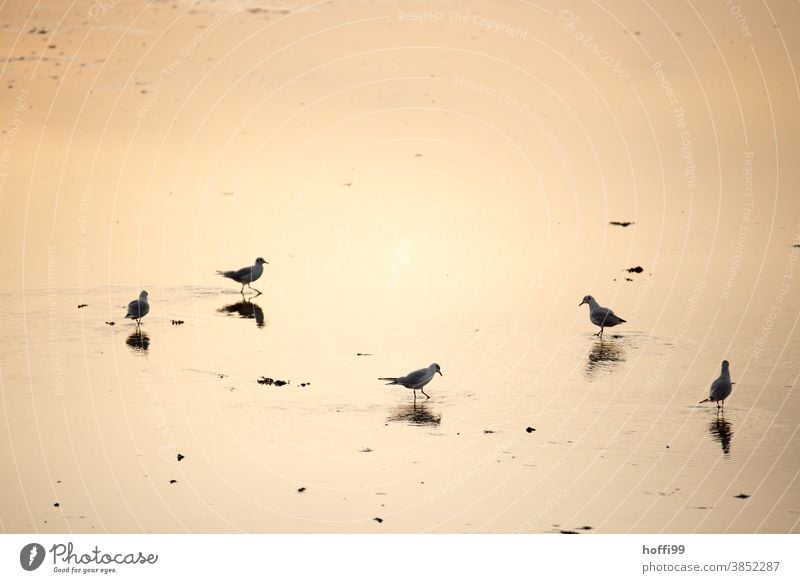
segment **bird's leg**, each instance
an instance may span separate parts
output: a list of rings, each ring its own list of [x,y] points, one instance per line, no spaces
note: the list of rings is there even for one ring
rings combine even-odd
[[[603,336],[603,332],[604,328],[602,325],[601,328],[599,335],[599,336],[602,341]]]
[[[244,291],[245,285],[243,282],[242,287],[240,291],[241,294],[244,295]]]
[[[416,402],[416,389],[413,389],[414,398],[414,402]]]
[[[430,400],[430,396],[426,393],[425,393],[423,388],[419,389],[421,390],[422,394],[426,396],[428,400],[429,398]]]

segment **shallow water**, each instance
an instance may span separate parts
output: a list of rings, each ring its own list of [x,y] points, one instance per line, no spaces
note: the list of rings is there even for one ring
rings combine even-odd
[[[26,293],[25,312],[4,321],[2,382],[7,440],[2,463],[19,478],[4,487],[3,527],[8,531],[323,531],[503,531],[545,532],[589,526],[599,532],[786,532],[795,529],[799,508],[794,485],[798,452],[795,383],[798,355],[785,356],[773,370],[732,371],[737,384],[721,418],[712,406],[698,405],[717,367],[700,362],[695,343],[618,329],[600,341],[591,335],[588,320],[554,322],[550,330],[557,342],[499,315],[482,321],[482,329],[449,330],[436,353],[444,372],[426,388],[433,398],[414,401],[410,390],[386,386],[376,377],[403,373],[393,338],[360,339],[342,335],[340,346],[326,352],[298,341],[292,320],[271,309],[271,290],[249,302],[266,315],[264,325],[225,308],[242,301],[240,295],[223,288],[150,288],[152,309],[140,329],[119,317],[135,287]],[[263,376],[288,381],[282,388],[257,383]],[[3,294],[4,305],[19,303],[19,296]]]
[[[761,5],[746,6],[755,39],[743,36],[725,9],[700,7],[694,18],[670,7],[609,13],[597,7],[470,2],[451,5],[458,15],[476,12],[519,27],[526,35],[497,31],[469,18],[410,22],[406,3],[382,2],[227,11],[225,2],[129,3],[112,6],[93,28],[82,25],[91,4],[63,15],[59,3],[42,3],[29,18],[27,2],[4,6],[4,43],[12,57],[45,50],[30,22],[57,31],[49,41],[70,60],[26,58],[4,63],[10,87],[2,98],[12,116],[0,179],[0,306],[0,469],[0,530],[19,532],[800,532],[800,460],[798,376],[800,372],[800,220],[797,90],[790,82],[794,57]],[[214,271],[245,266],[260,255],[270,261],[252,299]],[[376,379],[404,374],[435,361],[443,368],[420,398]],[[723,358],[730,361],[734,388],[722,415],[703,400]],[[628,321],[597,338],[582,297],[588,293]],[[622,78],[575,39],[574,31],[592,32],[605,51],[622,59],[629,77]],[[124,318],[125,306],[146,288],[152,305],[140,329]],[[658,61],[687,116],[681,129],[653,63]],[[784,27],[799,21],[796,4],[778,2],[771,8]],[[572,30],[557,18],[566,7],[582,16]]]

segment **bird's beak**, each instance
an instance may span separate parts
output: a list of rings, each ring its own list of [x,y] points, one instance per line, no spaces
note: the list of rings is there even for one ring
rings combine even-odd
[[[437,371],[440,376],[444,376],[443,375],[441,371]]]
[[[582,301],[579,305],[580,306],[584,304],[585,302],[586,301]]]

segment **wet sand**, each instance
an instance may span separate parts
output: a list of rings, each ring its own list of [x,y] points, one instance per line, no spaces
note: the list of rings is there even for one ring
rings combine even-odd
[[[202,3],[172,2],[41,4],[33,14],[22,1],[2,7],[4,147],[0,167],[0,300],[5,308],[0,324],[0,469],[0,528],[4,532],[784,532],[800,531],[798,398],[800,290],[800,172],[797,167],[796,5],[741,3],[744,22],[722,4],[687,13],[668,7],[606,10],[579,5],[470,2],[431,8],[400,3]],[[214,270],[243,267],[262,255],[269,263],[250,302]],[[377,377],[401,375],[435,361],[443,368],[415,404],[410,390],[386,386]],[[713,404],[699,405],[724,358],[730,361],[734,390],[720,418]],[[598,339],[581,298],[588,293],[628,321]],[[152,309],[138,332],[124,311],[141,289],[148,289]]]

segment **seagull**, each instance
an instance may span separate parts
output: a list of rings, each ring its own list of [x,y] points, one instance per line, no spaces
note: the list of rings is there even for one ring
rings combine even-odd
[[[241,294],[244,294],[244,286],[247,285],[252,290],[256,291],[258,296],[263,292],[251,287],[251,282],[258,280],[261,276],[263,272],[263,264],[269,263],[260,257],[255,260],[254,265],[235,270],[225,271],[217,271],[218,274],[242,284]]]
[[[424,386],[430,382],[436,373],[443,377],[439,364],[433,363],[428,367],[414,371],[402,377],[396,377],[380,378],[377,380],[390,381],[386,385],[400,385],[414,390],[414,398],[416,401],[416,390],[418,389],[430,400],[430,396],[424,391]]]
[[[132,301],[128,304],[127,313],[125,317],[126,318],[136,319],[137,325],[140,325],[142,318],[149,313],[148,292],[143,290],[140,294],[138,299]]]
[[[710,389],[709,398],[703,400],[699,403],[712,402],[716,402],[718,410],[724,409],[724,400],[729,397],[732,391],[732,385],[729,368],[729,362],[723,359],[721,366],[721,372],[719,377],[713,381]]]
[[[600,306],[594,298],[590,295],[586,295],[583,299],[579,306],[585,303],[589,304],[591,322],[601,328],[599,332],[595,334],[602,339],[603,331],[604,327],[612,327],[627,321],[615,315],[611,309]]]

